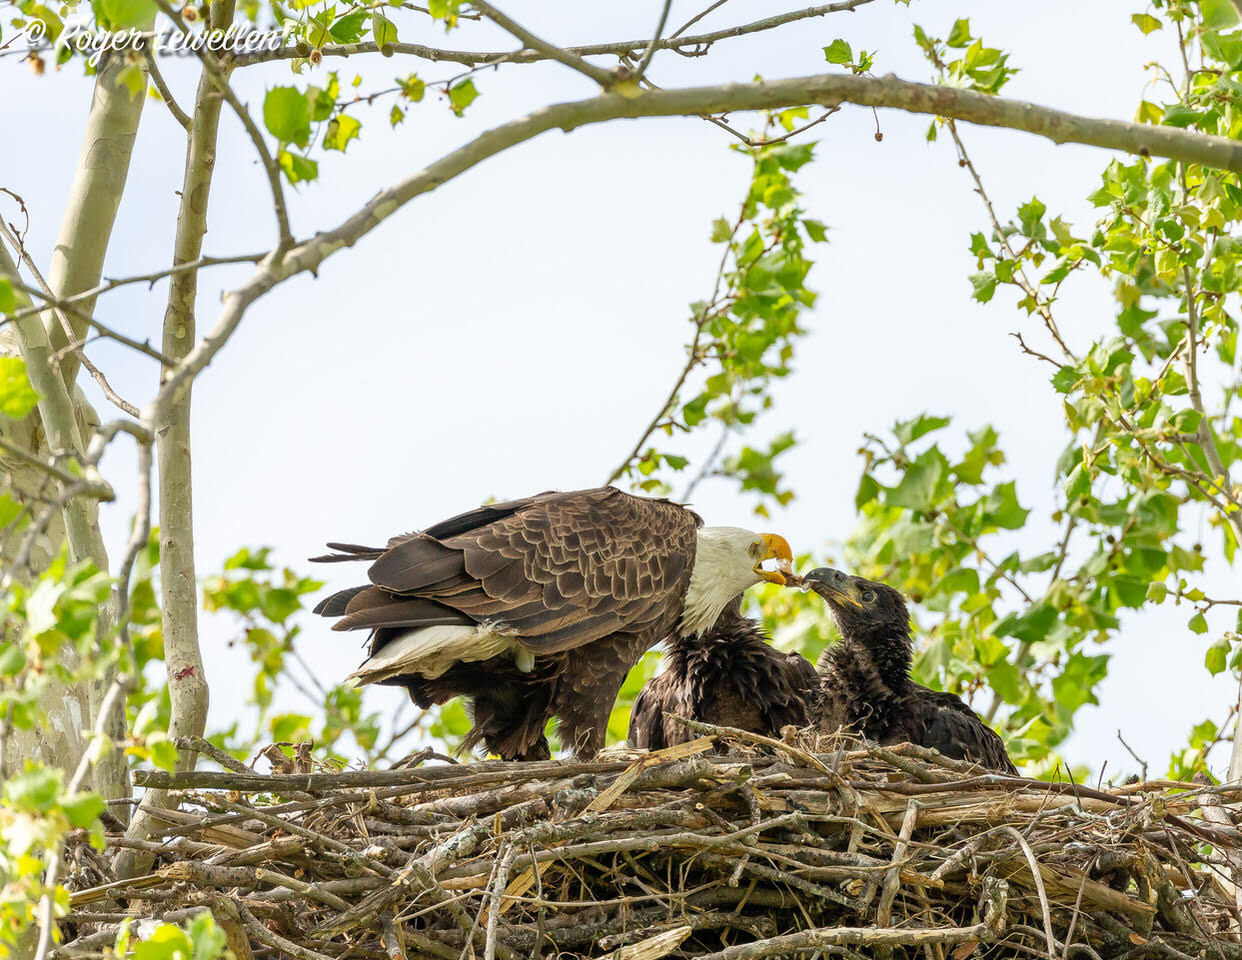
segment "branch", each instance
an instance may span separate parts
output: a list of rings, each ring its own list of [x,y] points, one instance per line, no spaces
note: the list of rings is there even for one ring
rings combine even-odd
[[[265,140],[246,107],[239,100],[229,84],[229,74],[233,68],[233,63],[223,67],[206,45],[195,43],[193,47],[206,71],[214,81],[220,93],[228,103],[245,129],[259,157],[268,179],[278,230],[278,250],[285,250],[293,244],[281,179],[280,168],[271,155]],[[193,34],[178,11],[165,0],[155,0],[158,7],[173,21],[184,37],[193,40]]]
[[[586,62],[581,57],[556,46],[534,34],[484,0],[472,0],[472,5],[494,22],[524,44],[525,48],[539,52],[545,58],[557,61],[585,75],[606,89],[612,86],[618,78],[613,72]]]
[[[958,133],[954,122],[950,120],[947,125],[963,166],[968,170],[976,186],[976,190],[984,205],[1001,249],[1015,265],[1014,279],[1031,300],[1049,332],[1069,361],[1075,364],[1078,359],[1063,340],[1046,300],[1040,296],[1038,289],[1028,278],[1021,261],[1013,249],[1006,234],[1001,225],[981,179]],[[1024,352],[1055,364],[1053,360],[1027,347],[1020,334],[1015,334]]]
[[[672,0],[665,0],[659,20],[654,34],[634,72],[634,81],[641,81],[645,75],[647,69],[661,40],[671,7]]]
[[[152,423],[158,459],[159,496],[161,615],[168,686],[171,704],[169,735],[175,741],[203,736],[210,697],[200,647],[197,618],[198,594],[195,568],[191,452],[191,391],[186,388],[165,410],[165,415]],[[227,77],[205,69],[199,78],[189,139],[173,255],[174,263],[192,263],[200,260],[215,163],[222,101],[227,92]],[[193,348],[196,334],[197,269],[178,272],[171,279],[163,325],[162,351],[175,363]],[[157,821],[147,810],[169,806],[169,797],[161,791],[150,792],[125,833],[132,840],[146,840]],[[153,859],[149,853],[126,849],[117,859],[117,877],[128,878],[147,872]],[[231,23],[234,15],[234,0],[214,0],[209,11],[211,23]],[[192,770],[198,758],[194,750],[182,750],[179,755],[177,770]]]
[[[810,7],[699,35],[677,38],[678,34],[659,42],[655,50],[673,50],[684,56],[700,56],[717,41],[770,30],[790,23],[838,12],[850,12],[875,0],[841,0],[837,2]],[[408,55],[434,62],[450,62],[470,66],[485,66],[506,63],[529,63],[549,59],[548,55],[538,50],[475,52],[435,48],[413,43],[393,43],[384,45],[389,53]],[[636,40],[562,48],[563,53],[578,57],[601,55],[632,56],[649,46],[649,39]],[[293,59],[301,56],[293,46],[272,51],[262,50],[236,57],[232,62],[236,68],[274,60]],[[327,45],[319,50],[324,57],[343,56],[380,52],[378,45],[372,41],[349,44]],[[698,52],[686,52],[686,48],[695,48]]]
[[[19,460],[55,479],[64,486],[83,487],[81,492],[85,495],[104,502],[111,502],[115,500],[115,494],[110,485],[98,478],[92,480],[74,475],[55,465],[55,457],[49,462],[29,451],[23,449],[0,436],[0,449]]]
[[[73,309],[82,302],[124,286],[145,282],[151,288],[160,280],[187,270],[196,270],[205,266],[228,265],[244,263],[257,263],[263,259],[265,253],[252,253],[220,257],[206,255],[194,261],[175,265],[166,269],[144,274],[108,279],[95,287],[70,297],[58,298],[47,301],[48,306]],[[148,342],[138,343],[127,338],[85,314],[80,314],[86,323],[94,327],[106,336],[147,354],[167,365],[171,365],[163,355],[152,349]],[[42,312],[43,307],[26,307],[18,310],[10,319],[19,319]],[[40,291],[23,288],[26,292],[43,298],[44,294]]]
[[[142,52],[147,64],[149,75],[161,98],[176,121],[187,133],[191,132],[192,120],[181,108],[166,83],[153,54],[148,45],[143,44]]]
[[[768,109],[816,103],[830,107],[842,102],[952,117],[984,125],[1006,127],[1039,135],[1058,143],[1070,142],[1168,157],[1242,173],[1242,143],[1174,128],[1087,118],[1054,109],[953,88],[904,81],[894,76],[879,78],[845,75],[821,75],[773,82],[652,91],[630,98],[612,92],[590,100],[548,106],[484,133],[392,187],[382,191],[340,225],[284,252],[272,251],[245,285],[224,294],[224,306],[214,327],[177,366],[143,416],[148,426],[160,418],[176,393],[204,369],[236,329],[246,309],[280,283],[303,272],[314,272],[332,253],[356,243],[413,198],[432,191],[492,156],[553,129],[572,130],[578,127],[624,118],[699,115],[729,111]]]
[[[69,198],[48,271],[49,288],[60,298],[70,297],[98,284],[127,176],[145,96],[131,97],[128,87],[117,83],[119,74],[129,66],[124,55],[107,55],[99,66],[91,109]],[[74,340],[83,340],[87,325],[79,319],[71,323],[72,335],[67,335],[50,315],[44,321],[54,353]],[[75,383],[78,357],[70,354],[60,366],[60,375],[66,385]],[[81,307],[86,315],[93,314],[93,298],[86,298]]]
[[[99,385],[107,398],[120,409],[134,417],[138,416],[138,409],[123,399],[114,391],[106,377],[84,353],[85,341],[77,335],[69,319],[59,307],[52,306],[51,311],[68,341],[49,358],[54,367],[59,367],[68,355],[75,355]],[[19,254],[46,298],[50,302],[55,300],[55,295],[24,246],[12,231],[10,227],[0,219],[0,233]]]

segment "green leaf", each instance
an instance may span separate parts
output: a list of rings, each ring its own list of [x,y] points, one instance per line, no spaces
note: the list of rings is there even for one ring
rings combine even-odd
[[[54,806],[62,788],[62,780],[60,771],[27,763],[27,767],[22,773],[11,777],[4,783],[3,792],[5,803],[13,807],[33,813],[45,813]]]
[[[196,915],[187,926],[187,932],[193,947],[193,960],[215,960],[223,954],[227,945],[227,935],[216,923],[211,913],[205,911]]]
[[[1168,591],[1165,583],[1161,582],[1152,582],[1148,584],[1146,592],[1146,599],[1155,604],[1161,604],[1166,599]]]
[[[14,677],[26,666],[27,659],[23,650],[17,643],[5,643],[0,648],[0,676]]]
[[[821,222],[817,220],[807,218],[803,218],[801,222],[809,238],[814,242],[818,243],[825,242],[827,238],[827,227]]]
[[[1140,13],[1131,15],[1131,22],[1135,24],[1145,36],[1157,30],[1162,29],[1163,24],[1160,20],[1146,13]]]
[[[70,823],[76,828],[85,829],[91,826],[100,815],[106,810],[106,805],[99,794],[92,792],[83,792],[66,799],[61,803],[61,807]]]
[[[468,78],[449,89],[450,106],[455,115],[459,117],[463,116],[465,110],[479,95],[474,85],[472,78]]]
[[[1021,507],[1016,496],[1016,485],[1012,481],[996,487],[985,503],[986,515],[991,522],[1004,529],[1021,529],[1030,511]]]
[[[269,132],[283,144],[292,143],[305,149],[309,141],[311,122],[311,105],[306,94],[293,86],[278,86],[269,90],[265,97],[263,110],[264,122]],[[313,177],[301,176],[297,179],[313,179]],[[291,175],[291,182],[298,182]]]
[[[1187,127],[1197,122],[1202,118],[1202,114],[1190,107],[1180,103],[1166,106],[1163,119],[1165,125],[1181,128]]]
[[[329,29],[331,36],[339,43],[355,43],[361,38],[367,15],[365,9],[358,9],[342,16],[333,22]]]
[[[1214,676],[1219,674],[1227,668],[1227,659],[1230,646],[1228,640],[1222,638],[1207,649],[1205,657],[1205,665],[1209,672]]]
[[[394,104],[390,111],[389,117],[390,125],[394,128],[405,120],[405,112],[398,106]]]
[[[1023,235],[1036,239],[1042,239],[1047,235],[1041,220],[1046,212],[1046,206],[1034,196],[1031,201],[1020,206],[1018,210],[1018,216]]]
[[[184,931],[170,924],[161,924],[147,937],[133,946],[132,960],[189,960],[193,955],[193,946]]]
[[[1077,384],[1080,380],[1081,376],[1075,368],[1068,366],[1061,366],[1051,379],[1051,383],[1056,391],[1063,394],[1069,393]]]
[[[324,149],[344,151],[348,143],[353,139],[358,138],[361,125],[359,121],[348,114],[342,113],[329,121],[323,142]]]
[[[278,155],[277,160],[279,165],[291,184],[317,179],[318,174],[318,166],[317,162],[283,149]]]
[[[25,361],[19,357],[0,357],[0,415],[16,420],[25,418],[37,404],[40,397],[32,388],[27,375]]]
[[[159,768],[171,772],[175,769],[178,758],[178,752],[174,744],[164,736],[153,738],[147,743],[152,763]]]
[[[946,42],[949,47],[957,48],[961,48],[969,46],[973,39],[971,35],[970,28],[969,19],[959,19],[954,22],[948,38]]]
[[[894,435],[902,445],[907,445],[927,434],[943,428],[951,423],[951,418],[932,416],[924,414],[912,420],[906,421],[900,421],[894,425],[893,430]]]
[[[423,99],[425,92],[425,82],[419,78],[416,74],[410,74],[404,78],[397,78],[397,82],[401,88],[403,96],[413,102],[419,102]]]
[[[301,741],[309,738],[310,724],[311,718],[306,715],[291,713],[280,715],[272,719],[271,729],[273,741],[286,742]]]
[[[147,75],[139,64],[130,64],[117,75],[116,81],[117,85],[125,87],[129,92],[131,99],[138,97],[147,88]]]
[[[398,42],[398,35],[395,24],[378,12],[374,12],[372,16],[372,30],[376,45],[382,49],[386,44]]]
[[[842,65],[852,63],[853,59],[852,49],[849,43],[843,39],[838,38],[833,40],[831,44],[823,48],[825,58],[828,63]]]
[[[924,511],[929,510],[935,501],[935,493],[938,482],[947,471],[947,462],[937,447],[933,447],[907,466],[899,483],[887,493],[886,501],[889,505]]]
[[[1202,612],[1198,612],[1188,621],[1188,628],[1194,633],[1198,635],[1205,634],[1208,630],[1208,625],[1205,617]]]
[[[11,314],[15,313],[18,307],[18,299],[17,294],[11,280],[8,276],[0,276],[0,314]]]
[[[154,0],[92,0],[91,4],[100,25],[114,31],[120,31],[147,26],[152,22],[156,14],[157,6]]]
[[[973,288],[973,298],[982,303],[989,302],[993,296],[998,282],[995,273],[985,271],[972,274],[968,277]]]
[[[461,0],[428,0],[428,9],[431,16],[436,19],[449,19],[455,17],[458,11]]]

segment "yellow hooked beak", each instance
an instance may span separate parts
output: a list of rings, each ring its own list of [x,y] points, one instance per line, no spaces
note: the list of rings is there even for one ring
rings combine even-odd
[[[793,556],[788,542],[781,536],[774,534],[763,534],[760,539],[761,548],[754,571],[761,580],[784,586],[787,581],[787,576],[793,574]],[[776,570],[766,570],[762,568],[762,563],[773,559],[777,560]]]

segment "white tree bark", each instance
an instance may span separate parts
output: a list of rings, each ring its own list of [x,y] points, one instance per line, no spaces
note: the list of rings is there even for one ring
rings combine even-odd
[[[194,554],[191,442],[191,390],[188,384],[153,424],[157,447],[159,487],[161,606],[166,669],[171,701],[170,736],[175,740],[204,734],[210,695],[198,642],[198,596]],[[192,117],[174,251],[174,265],[199,260],[207,227],[207,211],[213,175],[223,97],[217,80],[205,68],[201,75]],[[178,362],[194,347],[196,332],[197,269],[173,274],[164,321],[162,352]],[[154,822],[144,809],[166,805],[164,791],[149,791],[129,829],[130,838],[145,839]],[[118,860],[118,876],[125,877],[147,872],[151,856],[127,851]],[[233,21],[234,0],[218,0],[209,7],[210,23],[222,28]],[[182,751],[177,770],[193,769],[198,756],[195,751]]]
[[[116,80],[128,63],[119,54],[101,61],[79,162],[48,273],[49,286],[56,296],[64,299],[97,286],[129,168],[129,164],[145,95],[134,96]],[[98,419],[75,385],[79,362],[71,351],[60,359],[58,376],[51,357],[71,340],[56,311],[48,310],[40,321],[14,323],[16,345],[25,359],[32,384],[41,395],[37,420],[33,413],[21,428],[25,449],[82,453]],[[30,755],[68,770],[80,764],[84,742],[81,731],[91,728],[114,674],[110,672],[84,693],[90,709],[82,712],[83,691],[52,690],[42,705],[56,734],[44,742],[15,743],[10,755],[17,764]],[[90,559],[103,571],[109,570],[108,557],[98,524],[97,502],[77,496],[64,505],[63,524],[49,530],[42,553],[57,550],[63,531],[73,560]],[[93,770],[93,786],[106,797],[128,796],[130,791],[125,758],[118,748],[100,759]],[[124,701],[115,699],[112,714],[103,727],[116,743],[125,736]],[[114,625],[114,612],[107,606],[100,610],[99,631],[103,634]],[[71,312],[67,315],[75,341],[83,338],[87,326]],[[94,312],[93,298],[77,305],[82,314]],[[11,260],[0,269],[17,275]]]

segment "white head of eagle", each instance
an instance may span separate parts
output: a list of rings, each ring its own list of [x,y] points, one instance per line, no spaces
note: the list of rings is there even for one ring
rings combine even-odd
[[[703,527],[698,530],[695,560],[678,627],[680,636],[698,635],[711,628],[727,605],[747,588],[761,582],[786,583],[785,574],[792,571],[792,552],[784,537],[774,534],[760,534],[736,527]],[[762,564],[771,560],[777,561],[777,569],[764,569]]]

